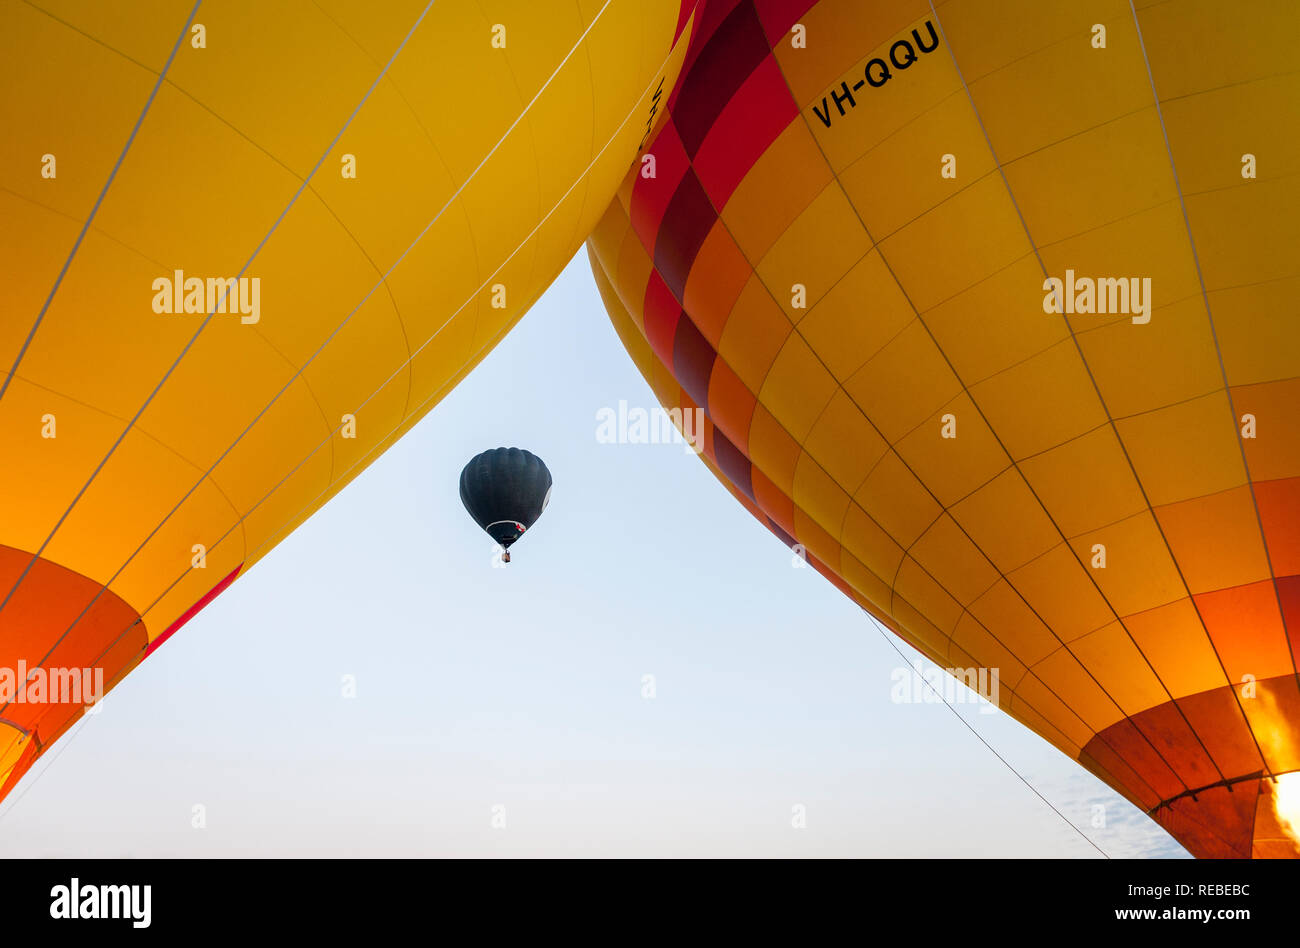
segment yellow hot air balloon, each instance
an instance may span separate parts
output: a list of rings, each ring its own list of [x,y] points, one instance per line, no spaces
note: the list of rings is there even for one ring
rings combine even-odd
[[[997,669],[1000,707],[1110,784],[1199,856],[1293,856],[1300,853],[1300,688],[1300,309],[1300,75],[1296,51],[1300,5],[1283,2],[1012,0],[935,3],[913,0],[708,0],[663,125],[588,243],[613,324],[665,406],[707,410],[706,461],[735,496],[865,609],[944,669]]]
[[[657,120],[682,63],[693,22],[695,0],[584,0],[566,4],[409,0],[364,5],[336,0],[104,3],[87,0],[1,0],[0,5],[0,286],[0,798],[95,699],[412,426],[491,349],[580,247]]]

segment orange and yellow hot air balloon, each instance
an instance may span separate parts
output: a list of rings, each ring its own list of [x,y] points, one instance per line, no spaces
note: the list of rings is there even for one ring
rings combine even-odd
[[[80,715],[87,701],[118,680],[413,425],[492,348],[581,246],[661,114],[660,100],[674,84],[693,26],[695,0],[582,0],[558,5],[512,0],[399,0],[374,5],[331,0],[167,0],[121,5],[79,0],[0,0],[0,285],[0,798]]]
[[[707,0],[663,125],[588,244],[607,308],[629,351],[665,406],[706,409],[706,463],[741,502],[853,599],[942,668],[997,668],[1000,707],[1117,789],[1199,857],[1300,855],[1300,330],[1300,5],[1272,0],[1060,0]]]

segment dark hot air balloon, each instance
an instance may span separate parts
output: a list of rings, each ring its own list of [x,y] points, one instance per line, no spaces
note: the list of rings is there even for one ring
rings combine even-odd
[[[462,472],[460,480],[460,496],[465,507],[475,521],[498,543],[505,549],[504,562],[511,561],[508,549],[540,516],[549,501],[552,484],[550,472],[542,460],[527,450],[501,447],[484,452],[471,459]]]

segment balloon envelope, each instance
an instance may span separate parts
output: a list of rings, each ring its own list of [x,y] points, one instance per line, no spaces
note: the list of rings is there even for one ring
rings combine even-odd
[[[163,0],[146,4],[5,3],[0,13],[0,209],[4,298],[0,319],[0,669],[98,669],[108,688],[406,432],[490,351],[579,248],[659,115],[656,93],[673,86],[691,28],[694,2],[541,4],[523,0],[482,5],[468,0],[399,0],[371,5],[332,0],[210,4]],[[87,696],[69,692],[54,701],[0,699],[0,798],[81,713]]]
[[[631,173],[589,243],[596,278],[621,339],[666,406],[706,409],[705,462],[753,514],[859,604],[944,669],[998,671],[996,703],[1152,815],[1197,856],[1297,855],[1300,813],[1281,788],[1300,778],[1300,332],[1300,123],[1300,84],[1292,41],[1300,32],[1300,7],[1293,4],[1115,3],[760,2],[709,0],[663,126],[648,147],[656,174]]]

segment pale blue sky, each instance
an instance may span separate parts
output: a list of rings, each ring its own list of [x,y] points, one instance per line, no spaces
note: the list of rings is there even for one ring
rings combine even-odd
[[[811,569],[792,569],[790,552],[738,505],[700,462],[678,446],[598,444],[595,413],[604,406],[656,404],[606,318],[583,250],[507,339],[408,435],[137,669],[33,769],[0,809],[0,853],[19,856],[1006,856],[1097,857],[1094,850],[1016,778],[941,704],[893,704],[890,675],[903,663],[868,617]],[[1008,718],[964,706],[966,719],[1050,801],[1113,857],[1186,855],[1165,833],[1076,764]],[[481,449],[525,446],[546,460],[555,482],[551,504],[504,570],[492,568],[492,543],[465,514],[456,491],[461,466]],[[343,675],[356,675],[356,698],[341,697]],[[1106,804],[1106,828],[1090,826],[1097,803]],[[795,805],[806,807],[806,829],[791,828]],[[195,804],[205,807],[206,829],[191,827]],[[657,697],[640,695],[646,674],[655,675]],[[504,806],[505,829],[491,826],[496,806]]]

